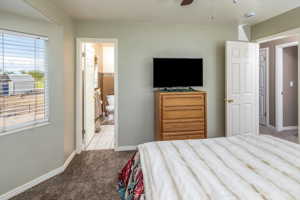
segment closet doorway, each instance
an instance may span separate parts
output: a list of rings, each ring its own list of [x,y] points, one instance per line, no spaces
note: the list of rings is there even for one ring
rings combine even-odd
[[[77,93],[77,118],[76,116],[77,124],[77,137],[76,139],[77,151],[88,150],[97,150],[114,149],[117,145],[117,128],[118,126],[117,111],[117,40],[113,39],[95,39],[79,38],[77,41],[77,87],[76,85]]]

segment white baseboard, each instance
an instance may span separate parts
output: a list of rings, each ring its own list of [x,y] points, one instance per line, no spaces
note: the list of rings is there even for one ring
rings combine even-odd
[[[0,200],[7,200],[14,197],[23,192],[45,181],[63,172],[68,166],[76,154],[76,153],[74,150],[62,166],[51,171],[29,182],[14,189],[2,195],[0,195]]]
[[[80,154],[81,152],[85,150],[85,145],[83,144],[81,144],[80,147],[76,147],[76,154]]]
[[[3,200],[7,200],[29,189],[51,178],[63,172],[64,171],[64,167],[62,166],[43,175],[27,183],[12,190],[0,196],[0,199]]]
[[[137,150],[137,146],[118,146],[120,147],[117,147],[116,146],[115,151],[136,151]]]
[[[64,166],[64,170],[68,167],[71,161],[72,161],[76,154],[76,150],[75,152],[74,150],[64,163],[63,168]]]
[[[298,128],[298,126],[290,126],[284,127],[278,128],[280,127],[275,127],[269,124],[269,125],[266,126],[274,131],[279,132],[290,130],[297,130]]]

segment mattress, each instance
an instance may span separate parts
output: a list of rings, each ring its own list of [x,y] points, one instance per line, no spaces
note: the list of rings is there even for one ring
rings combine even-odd
[[[139,146],[140,166],[143,176],[143,193],[142,198],[149,200],[204,200],[208,199],[219,200],[295,200],[300,199],[300,145],[289,142],[269,136],[254,136],[246,135],[223,138],[200,140],[190,140],[147,143]],[[136,195],[136,199],[140,199]]]

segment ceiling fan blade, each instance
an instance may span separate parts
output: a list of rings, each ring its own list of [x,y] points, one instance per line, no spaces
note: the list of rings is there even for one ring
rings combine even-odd
[[[192,4],[194,0],[183,0],[181,4],[181,6],[184,6]]]

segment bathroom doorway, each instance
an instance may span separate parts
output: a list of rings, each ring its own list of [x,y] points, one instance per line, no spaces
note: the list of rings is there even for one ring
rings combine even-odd
[[[81,108],[81,118],[79,117],[76,119],[81,122],[81,127],[77,126],[77,136],[78,138],[77,147],[82,150],[98,150],[113,149],[116,147],[117,129],[117,103],[116,99],[117,93],[117,78],[116,74],[117,64],[117,44],[116,40],[81,39],[78,39],[77,43],[79,47],[78,49],[78,56],[80,56],[80,71],[77,75],[78,81],[77,88],[79,93],[77,99],[81,100],[81,104],[78,100],[77,108]],[[81,146],[80,143],[80,138],[81,140]]]

